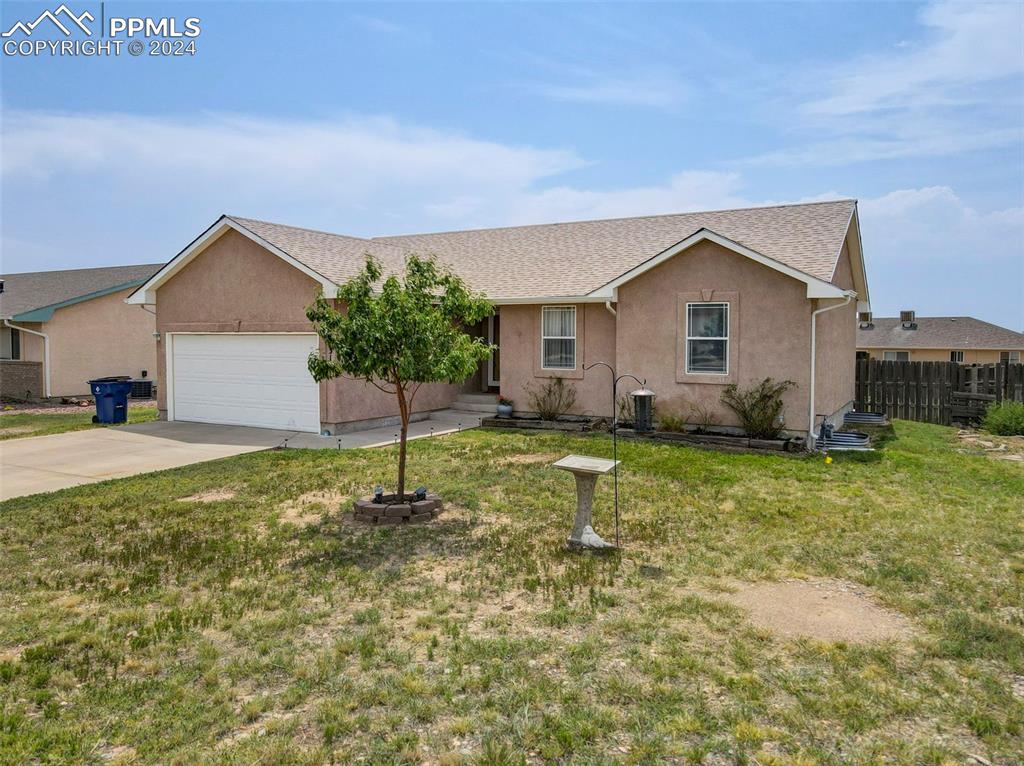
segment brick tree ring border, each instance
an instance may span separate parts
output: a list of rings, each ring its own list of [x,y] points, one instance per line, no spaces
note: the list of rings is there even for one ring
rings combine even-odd
[[[357,521],[370,524],[383,525],[416,524],[425,523],[437,517],[443,509],[441,498],[435,494],[427,494],[424,500],[413,500],[411,495],[406,495],[405,502],[398,503],[395,494],[383,496],[384,503],[376,503],[371,495],[354,501],[353,517]]]

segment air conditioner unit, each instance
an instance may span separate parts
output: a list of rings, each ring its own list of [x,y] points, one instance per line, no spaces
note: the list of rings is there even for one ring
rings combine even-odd
[[[917,328],[915,311],[911,310],[905,310],[900,312],[900,318],[901,326],[905,329],[912,330]]]

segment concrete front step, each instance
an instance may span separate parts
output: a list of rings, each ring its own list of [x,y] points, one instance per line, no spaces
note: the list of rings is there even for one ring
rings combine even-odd
[[[494,401],[487,403],[468,402],[460,398],[455,400],[451,408],[466,411],[484,413],[496,414],[496,404]]]
[[[452,404],[452,408],[465,411],[494,414],[496,410],[497,397],[493,394],[481,393],[460,393]]]

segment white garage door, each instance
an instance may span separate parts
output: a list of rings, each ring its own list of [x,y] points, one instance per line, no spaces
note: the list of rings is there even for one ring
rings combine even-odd
[[[169,397],[172,401],[169,416],[175,420],[318,432],[320,428],[318,384],[313,380],[307,368],[307,357],[317,346],[317,336],[312,334],[205,334],[199,335],[175,334],[171,336],[171,361]]]

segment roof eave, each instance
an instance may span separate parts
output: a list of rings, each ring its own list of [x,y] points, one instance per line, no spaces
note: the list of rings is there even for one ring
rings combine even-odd
[[[46,322],[51,320],[54,312],[58,309],[98,298],[142,285],[147,281],[143,279],[138,279],[105,288],[51,304],[35,308],[9,317],[12,321],[25,322]]]

